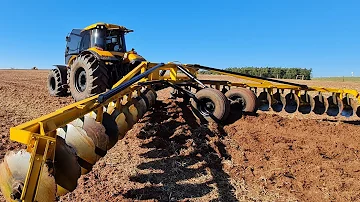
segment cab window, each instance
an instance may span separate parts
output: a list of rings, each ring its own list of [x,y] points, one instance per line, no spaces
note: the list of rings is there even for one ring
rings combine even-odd
[[[111,30],[113,31],[109,31],[107,36],[106,39],[107,48],[105,48],[109,51],[124,52],[126,52],[125,47],[123,41],[123,33],[122,33],[118,30]]]
[[[74,29],[69,35],[66,40],[67,41],[65,55],[70,55],[79,54],[79,46],[82,38],[80,34],[81,34],[81,30],[77,29]]]
[[[80,51],[87,50],[89,47],[90,49],[90,35],[88,32],[84,34],[82,38],[82,40],[80,46]]]

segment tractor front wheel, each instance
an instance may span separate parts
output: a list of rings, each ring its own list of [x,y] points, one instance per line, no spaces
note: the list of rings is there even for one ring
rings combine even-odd
[[[92,55],[88,54],[89,55],[78,56],[72,64],[71,66],[69,78],[69,87],[72,97],[77,101],[99,94],[106,91],[109,87],[109,78],[106,67]]]
[[[48,83],[47,83],[49,94],[52,96],[65,96],[67,93],[67,88],[63,85],[61,73],[58,69],[51,69],[48,75]]]

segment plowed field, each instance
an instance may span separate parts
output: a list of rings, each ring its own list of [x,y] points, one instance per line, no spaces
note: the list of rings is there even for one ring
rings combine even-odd
[[[360,123],[359,118],[346,119],[342,117],[329,118],[325,116],[289,114],[282,113],[278,114],[260,112],[255,116],[245,116],[233,123],[225,126],[214,124],[205,125],[197,123],[189,107],[176,100],[168,99],[168,89],[159,92],[156,106],[151,110],[129,131],[124,139],[120,141],[94,166],[92,171],[79,179],[79,186],[75,191],[59,198],[59,201],[225,201],[360,201]],[[9,128],[54,111],[73,102],[71,98],[57,98],[49,96],[46,87],[47,71],[25,70],[0,70],[0,137],[0,161],[7,151],[25,147],[9,140]],[[360,90],[360,83],[301,81],[311,85],[330,87],[345,87]],[[217,76],[201,76],[206,79],[229,79]],[[4,200],[0,193],[0,201]]]

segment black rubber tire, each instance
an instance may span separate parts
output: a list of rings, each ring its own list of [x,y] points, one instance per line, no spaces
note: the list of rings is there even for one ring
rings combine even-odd
[[[195,95],[196,99],[192,99],[191,102],[191,107],[193,112],[196,117],[202,121],[213,122],[223,122],[228,118],[230,111],[230,103],[226,96],[220,91],[212,88],[205,88],[198,91]],[[212,112],[207,111],[210,108],[203,106],[205,105],[201,103],[205,101],[211,104],[213,109]]]
[[[238,106],[236,105],[240,104],[242,108],[241,110],[244,112],[249,113],[254,113],[256,110],[256,97],[254,93],[250,90],[245,88],[240,88],[235,88],[230,90],[225,93],[225,96],[229,99],[230,103],[230,111],[235,113],[239,113],[234,109],[238,109]],[[240,98],[242,103],[239,103],[235,101],[239,98]]]
[[[52,96],[65,96],[67,93],[67,89],[63,87],[62,79],[60,71],[57,69],[51,69],[48,75],[48,80],[47,85],[49,93]]]
[[[100,93],[104,92],[110,88],[109,82],[109,78],[106,67],[102,62],[97,60],[93,55],[89,54],[88,55],[78,56],[72,64],[70,69],[69,82],[69,87],[72,97],[77,101],[82,100]],[[81,74],[84,72],[85,77],[84,81],[80,81],[79,75],[77,74]],[[82,82],[86,82],[83,85]]]

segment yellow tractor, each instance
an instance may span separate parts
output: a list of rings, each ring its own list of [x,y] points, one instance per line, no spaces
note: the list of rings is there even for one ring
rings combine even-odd
[[[105,91],[109,89],[119,80],[140,63],[145,60],[133,50],[127,52],[125,40],[125,34],[133,31],[118,25],[103,23],[95,23],[83,29],[73,29],[71,33],[65,38],[67,42],[65,52],[65,65],[55,65],[56,68],[49,72],[48,81],[48,87],[50,95],[57,96],[62,96],[66,95],[70,92],[73,98],[78,101]]]
[[[124,35],[132,31],[121,26],[103,23],[97,23],[82,30],[73,30],[67,38],[66,54],[66,66],[58,66],[49,74],[49,92],[56,96],[65,95],[68,89],[77,102],[46,115],[11,128],[10,139],[26,145],[27,149],[8,153],[0,165],[0,188],[7,201],[54,201],[57,197],[72,191],[77,187],[78,178],[91,170],[93,165],[101,158],[106,155],[107,151],[125,136],[127,131],[153,107],[157,97],[156,91],[168,87],[173,89],[171,96],[183,98],[201,122],[213,121],[226,124],[229,119],[237,118],[240,113],[254,113],[258,110],[267,111],[309,114],[326,114],[330,116],[360,116],[360,94],[355,90],[318,87],[304,85],[286,81],[247,75],[195,64],[161,63],[148,62],[134,51],[126,51]],[[242,82],[236,82],[213,80],[202,80],[198,78],[198,70],[204,70],[241,79]]]

